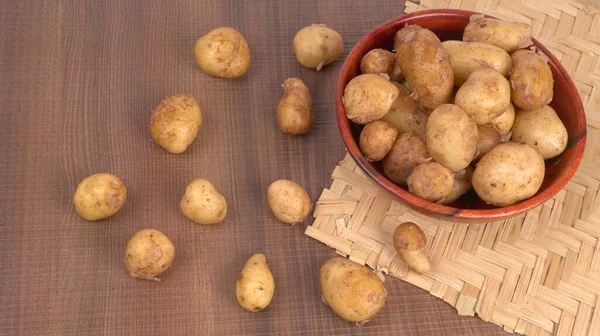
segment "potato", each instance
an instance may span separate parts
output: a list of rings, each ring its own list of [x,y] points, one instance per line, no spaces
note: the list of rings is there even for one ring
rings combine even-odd
[[[373,74],[364,74],[353,78],[346,86],[344,92],[342,99],[347,117],[354,122],[358,124],[366,124],[372,121],[381,119],[385,114],[389,112],[399,93],[399,89],[392,83],[381,76]]]
[[[426,200],[434,202],[440,200],[450,193],[454,180],[453,173],[448,169],[436,162],[426,162],[415,167],[407,182],[409,192]]]
[[[170,268],[175,256],[175,247],[166,235],[159,231],[154,229],[144,229],[134,234],[129,241],[126,247],[124,260],[126,268],[132,277],[158,281],[157,276]]]
[[[210,75],[222,78],[236,78],[245,74],[248,70],[251,64],[251,60],[249,47],[243,36],[235,29],[228,27],[220,27],[209,32],[195,42],[194,53],[196,61],[201,70]]]
[[[91,221],[107,218],[115,214],[125,203],[127,194],[125,185],[119,178],[111,174],[105,173],[97,173],[86,178],[80,182],[73,196],[73,203],[78,214],[85,219]]]
[[[469,166],[465,170],[458,172],[454,174],[454,180],[452,188],[449,194],[443,198],[437,203],[444,204],[449,204],[455,201],[464,194],[472,188],[472,176],[474,171],[473,167]]]
[[[192,221],[198,224],[216,224],[221,222],[227,214],[228,207],[226,199],[217,190],[211,182],[205,179],[200,178],[194,180],[187,186],[184,194],[180,202],[180,209],[185,216]]]
[[[387,296],[387,292],[382,282],[377,275],[366,267],[352,261],[339,257],[335,257],[325,262],[320,269],[320,282],[324,300],[336,314],[348,321],[357,323],[357,325],[361,325],[367,322],[371,319],[384,307]]]
[[[260,311],[269,305],[274,294],[275,285],[273,276],[268,265],[264,254],[255,254],[247,260],[241,273],[236,282],[236,295],[238,303],[246,310],[252,312],[256,312]]]
[[[435,109],[429,117],[426,125],[427,149],[432,158],[437,162],[454,172],[460,171],[466,168],[476,156],[477,152],[478,133],[476,124],[460,107],[450,104],[444,104]]]
[[[511,96],[514,103],[520,108],[524,110],[534,110],[550,103],[553,98],[553,82],[552,72],[548,64],[546,58],[529,50],[520,50],[512,54],[513,68],[510,78],[510,82],[512,90]]]
[[[287,134],[296,135],[307,133],[312,128],[314,121],[314,106],[310,91],[302,81],[298,78],[289,78],[283,83],[284,93],[280,99],[277,108],[277,121],[281,130]]]
[[[508,77],[510,69],[512,68],[512,60],[509,54],[504,50],[493,45],[479,42],[468,42],[450,40],[442,42],[442,47],[446,50],[453,68],[454,76],[454,85],[459,88],[468,78],[471,73],[476,69],[482,66],[486,66],[494,69],[501,73],[504,77]]]
[[[491,120],[489,124],[495,127],[500,134],[503,135],[507,134],[511,129],[513,125],[515,117],[515,110],[512,102],[507,109],[499,116]]]
[[[297,32],[293,40],[293,49],[299,63],[305,67],[315,69],[319,72],[323,66],[330,64],[338,60],[341,56],[343,52],[343,39],[340,34],[323,24],[313,24],[303,28]]]
[[[387,74],[391,76],[395,63],[395,54],[387,50],[383,49],[373,49],[366,54],[361,60],[360,65],[361,72],[364,74],[376,74],[383,73]]]
[[[541,108],[534,110],[521,110],[517,112],[512,131],[512,140],[519,142],[523,142],[535,148],[542,156],[545,160],[556,157],[565,150],[568,140],[568,134],[564,125],[552,107],[546,105]]]
[[[408,178],[412,173],[414,168],[420,164],[429,161],[430,157],[428,153],[427,148],[423,140],[418,135],[411,133],[404,133],[399,135],[391,150],[383,160],[382,164],[384,173],[387,178],[396,184],[406,187]]]
[[[411,132],[423,137],[425,136],[425,127],[428,116],[422,109],[418,107],[414,100],[409,96],[409,92],[400,84],[392,82],[399,90],[399,94],[393,103],[391,109],[380,119],[389,123],[401,133]]]
[[[397,32],[395,39],[396,57],[396,61],[400,66],[401,72],[418,96],[417,101],[423,107],[433,109],[444,103],[449,103],[451,98],[454,84],[454,77],[451,62],[439,39],[433,32],[416,25],[408,25]]]
[[[378,121],[374,121],[366,125],[360,133],[359,144],[361,151],[369,161],[379,161],[383,159],[392,148],[398,135],[398,130],[388,123],[380,120]]]
[[[149,129],[152,139],[167,151],[176,154],[183,153],[196,137],[202,123],[202,113],[198,103],[193,96],[185,94],[179,94],[163,99],[154,110],[151,116]]]
[[[503,49],[511,54],[515,51],[530,44],[532,33],[531,26],[524,23],[513,22],[490,18],[484,18],[483,15],[473,15],[469,23],[465,28],[463,34],[463,40],[469,42],[481,42],[488,43]]]
[[[499,116],[510,106],[511,95],[509,82],[502,74],[492,68],[484,67],[480,67],[472,72],[468,79],[459,89],[456,94],[455,100],[455,104],[463,109],[467,114],[471,118],[478,124],[485,124]]]
[[[488,125],[477,125],[478,129],[478,154],[476,160],[480,159],[484,155],[501,142],[501,136],[499,132],[492,126]]]
[[[544,179],[545,167],[543,158],[534,148],[528,145],[515,142],[507,142],[498,145],[491,150],[478,162],[473,175],[473,187],[480,198],[487,203],[498,206],[508,206],[533,196],[539,189]]]
[[[412,222],[406,222],[397,226],[394,232],[393,239],[394,247],[401,259],[408,265],[410,269],[418,273],[423,274],[427,273],[431,268],[431,262],[426,252],[426,236],[419,226]]]
[[[270,184],[268,188],[268,202],[271,209],[278,220],[284,223],[293,225],[304,220],[311,210],[312,206],[309,195],[303,187],[292,181],[283,179],[280,179]]]

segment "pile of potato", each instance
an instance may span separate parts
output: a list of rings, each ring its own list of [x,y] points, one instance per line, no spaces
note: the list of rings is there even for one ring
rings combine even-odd
[[[372,50],[365,55],[360,64],[362,74],[352,79],[345,88],[343,99],[346,115],[353,122],[364,126],[358,139],[359,147],[368,161],[381,161],[383,172],[387,178],[423,199],[443,204],[452,203],[472,188],[483,201],[494,206],[509,206],[535,195],[543,183],[545,172],[545,160],[559,156],[567,146],[568,136],[565,126],[549,104],[553,97],[553,78],[547,57],[531,46],[531,27],[522,23],[510,22],[474,15],[465,29],[462,41],[442,41],[431,31],[416,25],[408,25],[397,32],[394,43],[395,53],[381,49]]]

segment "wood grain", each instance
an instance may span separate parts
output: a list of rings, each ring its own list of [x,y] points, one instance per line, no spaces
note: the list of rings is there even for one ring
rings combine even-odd
[[[0,330],[7,335],[120,335],[135,334],[180,335],[199,334],[234,335],[301,334],[491,335],[504,334],[499,327],[471,318],[459,318],[452,307],[397,279],[385,283],[390,294],[385,309],[363,329],[343,321],[321,303],[318,276],[319,267],[334,251],[302,234],[307,224],[291,227],[278,223],[268,208],[265,191],[269,183],[278,178],[290,178],[305,186],[314,201],[330,182],[330,173],[344,153],[334,115],[334,89],[341,61],[318,73],[298,65],[290,44],[297,29],[321,21],[340,32],[345,39],[345,53],[374,26],[403,12],[403,1],[380,0],[364,1],[306,1],[49,1],[1,1],[0,7],[0,221]],[[182,155],[170,155],[151,140],[147,128],[151,110],[162,98],[182,91],[196,96],[204,113],[204,123],[197,141]],[[196,39],[216,26],[233,26],[243,33],[251,48],[252,66],[245,76],[236,80],[217,79],[203,74],[194,63],[192,48]],[[158,228],[172,239],[178,251],[173,268],[157,283],[129,278],[122,261],[124,248],[129,237],[140,228]],[[128,187],[128,202],[118,214],[105,221],[85,222],[74,211],[71,196],[80,180],[95,172],[110,172],[120,177]],[[313,92],[316,110],[316,124],[308,136],[290,137],[279,132],[274,113],[284,79],[299,75]],[[276,281],[275,297],[268,310],[257,314],[246,313],[235,301],[235,281],[247,257],[259,251],[266,254]],[[197,176],[210,179],[229,201],[229,215],[220,226],[193,225],[180,212],[177,205],[186,185]]]

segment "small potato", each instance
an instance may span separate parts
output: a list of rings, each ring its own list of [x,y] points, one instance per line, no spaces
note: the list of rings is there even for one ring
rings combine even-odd
[[[563,152],[566,147],[568,140],[568,134],[564,125],[552,107],[546,105],[541,108],[534,110],[521,110],[517,112],[512,131],[512,140],[519,142],[523,142],[535,148],[542,156],[545,160],[556,157]]]
[[[367,322],[371,319],[384,307],[387,296],[387,292],[380,278],[373,272],[366,267],[355,262],[339,257],[335,257],[325,262],[320,269],[320,282],[324,300],[336,314],[348,321],[357,323],[357,325],[361,325]]]
[[[383,49],[373,49],[366,54],[362,59],[360,63],[360,69],[363,74],[376,74],[383,73],[387,74],[391,76],[395,63],[395,54],[387,50]]]
[[[399,93],[399,89],[392,83],[381,76],[373,74],[364,74],[353,78],[346,86],[344,92],[342,99],[347,117],[352,121],[358,124],[365,124],[380,119],[389,112]]]
[[[205,179],[194,179],[186,188],[186,190],[180,202],[180,209],[185,216],[192,221],[198,224],[216,224],[221,222],[227,214],[228,209],[226,199],[217,190],[212,183]]]
[[[82,218],[91,221],[107,218],[115,214],[125,203],[127,194],[125,185],[119,178],[111,174],[105,173],[98,173],[90,176],[80,182],[74,194],[73,199],[74,205],[77,212]]]
[[[284,93],[279,102],[277,108],[277,121],[281,130],[287,134],[296,135],[307,133],[312,128],[314,121],[314,106],[310,91],[302,81],[298,78],[289,78],[283,83]]]
[[[534,110],[550,103],[553,98],[553,79],[552,72],[545,57],[541,56],[530,50],[520,50],[512,54],[513,68],[510,78],[510,82],[512,90],[511,96],[514,103],[520,108],[524,110]]]
[[[472,72],[468,79],[459,89],[456,94],[455,100],[455,104],[461,107],[467,114],[471,118],[478,124],[485,124],[499,116],[510,106],[511,95],[509,82],[502,74],[492,68],[484,67],[480,67]]]
[[[235,29],[228,27],[221,27],[211,31],[197,40],[194,49],[194,53],[196,61],[201,70],[210,75],[222,78],[236,78],[245,74],[248,70],[251,64],[250,52],[249,47],[244,37]]]
[[[491,120],[489,124],[495,127],[501,135],[507,134],[511,129],[513,125],[515,117],[515,110],[512,102],[507,109],[499,116]]]
[[[477,125],[478,129],[478,154],[475,160],[479,160],[484,155],[501,142],[501,136],[499,132],[492,126],[488,125]]]
[[[418,135],[411,133],[404,133],[399,135],[391,150],[383,160],[382,165],[385,176],[397,185],[403,186],[407,185],[408,178],[412,173],[414,168],[420,164],[429,161],[430,157],[428,153],[427,148],[423,140]]]
[[[527,46],[532,37],[532,27],[524,23],[513,22],[490,18],[485,18],[481,15],[472,15],[470,22],[465,28],[463,35],[463,40],[469,42],[482,42],[491,44],[503,49],[510,54],[519,49]]]
[[[427,162],[416,166],[408,179],[408,191],[415,195],[429,201],[435,202],[443,198],[449,194],[452,188],[454,181],[453,173],[448,169],[436,162]]]
[[[313,24],[303,28],[297,32],[293,40],[293,49],[299,63],[305,67],[315,69],[319,72],[323,66],[330,64],[338,60],[341,56],[343,52],[343,39],[341,35],[334,30],[329,28],[323,24]]]
[[[397,226],[394,232],[393,239],[394,247],[401,259],[408,265],[410,269],[418,273],[423,274],[427,273],[431,268],[431,262],[426,251],[426,236],[419,226],[412,222],[406,222]]]
[[[496,206],[508,206],[533,196],[539,189],[544,179],[545,167],[543,157],[530,145],[513,142],[507,142],[498,145],[488,152],[478,163],[474,171],[472,183],[477,194],[483,201]]]
[[[411,132],[423,137],[425,136],[425,127],[428,116],[422,109],[418,107],[415,101],[409,96],[409,92],[400,84],[392,82],[399,90],[399,95],[395,100],[389,112],[380,119],[387,122],[388,122],[400,132],[398,133],[406,133]]]
[[[439,201],[437,203],[445,204],[449,204],[455,201],[464,194],[472,188],[472,176],[474,171],[473,167],[469,166],[465,170],[458,172],[454,174],[454,180],[452,188],[449,194]]]
[[[362,152],[369,161],[379,161],[383,159],[392,148],[398,135],[398,130],[387,122],[379,120],[380,121],[374,121],[366,125],[360,133],[359,142],[359,146]]]
[[[312,206],[309,195],[303,187],[292,181],[283,179],[272,182],[268,189],[268,202],[271,209],[279,221],[284,223],[293,225],[304,220],[311,210]]]
[[[134,234],[129,241],[126,247],[124,260],[126,268],[132,277],[137,278],[159,281],[156,277],[171,267],[173,261],[175,256],[175,247],[166,235],[159,231],[154,229],[144,229]]]
[[[452,95],[454,84],[454,76],[451,62],[438,37],[432,32],[417,25],[408,25],[397,32],[395,39],[396,57],[396,62],[400,65],[401,72],[418,96],[417,100],[420,106],[431,109],[435,108],[442,104],[449,103]]]
[[[268,265],[264,254],[255,254],[247,260],[241,273],[236,283],[236,295],[238,303],[246,310],[252,312],[256,312],[260,311],[269,305],[274,294],[275,285],[273,276]]]
[[[439,163],[453,172],[457,172],[466,168],[476,156],[477,152],[478,133],[477,126],[460,107],[450,104],[444,104],[435,109],[429,116],[426,127],[427,149],[432,158]]]
[[[471,73],[476,69],[482,66],[486,66],[494,69],[501,73],[504,77],[508,77],[510,69],[512,68],[512,60],[510,56],[505,50],[490,44],[478,42],[468,42],[449,40],[442,42],[442,45],[447,52],[453,68],[454,74],[454,83],[455,87],[460,87],[468,78]]]
[[[150,119],[150,133],[153,140],[170,153],[178,154],[183,153],[196,137],[202,123],[202,113],[198,103],[193,96],[185,94],[179,94],[163,99],[153,112]]]

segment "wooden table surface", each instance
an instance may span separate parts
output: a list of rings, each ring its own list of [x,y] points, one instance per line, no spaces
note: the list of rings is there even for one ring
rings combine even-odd
[[[385,284],[389,292],[386,307],[362,329],[342,320],[321,302],[318,274],[321,263],[335,255],[333,250],[302,234],[307,223],[291,227],[277,222],[267,206],[266,188],[278,178],[289,178],[305,186],[314,202],[329,183],[331,171],[345,153],[334,118],[334,85],[343,60],[318,72],[300,67],[290,46],[296,30],[311,23],[325,23],[340,32],[345,41],[344,58],[360,38],[379,23],[402,14],[404,2],[387,0],[305,1],[7,1],[0,2],[0,218],[0,329],[2,334],[43,335],[125,334],[188,335],[194,334],[245,335],[293,334],[502,335],[501,328],[472,317],[459,317],[451,306],[419,289],[390,277]],[[205,121],[194,144],[182,155],[171,155],[154,143],[148,133],[149,114],[162,98],[184,91],[198,98]],[[247,75],[235,80],[216,79],[199,71],[191,52],[196,39],[217,26],[233,26],[245,36],[251,48],[252,65]],[[178,252],[172,268],[157,283],[130,278],[123,265],[124,248],[130,236],[140,228],[159,228],[172,239]],[[71,197],[79,181],[96,172],[110,172],[120,177],[129,188],[125,206],[111,219],[86,223],[75,213]],[[294,138],[281,133],[276,124],[275,112],[284,79],[299,76],[312,91],[316,109],[316,122],[310,134]],[[245,260],[253,253],[265,252],[277,284],[272,304],[261,313],[247,313],[235,301],[235,282]],[[229,212],[224,222],[214,226],[198,226],[185,219],[177,205],[186,185],[197,176],[210,179],[228,200]]]

